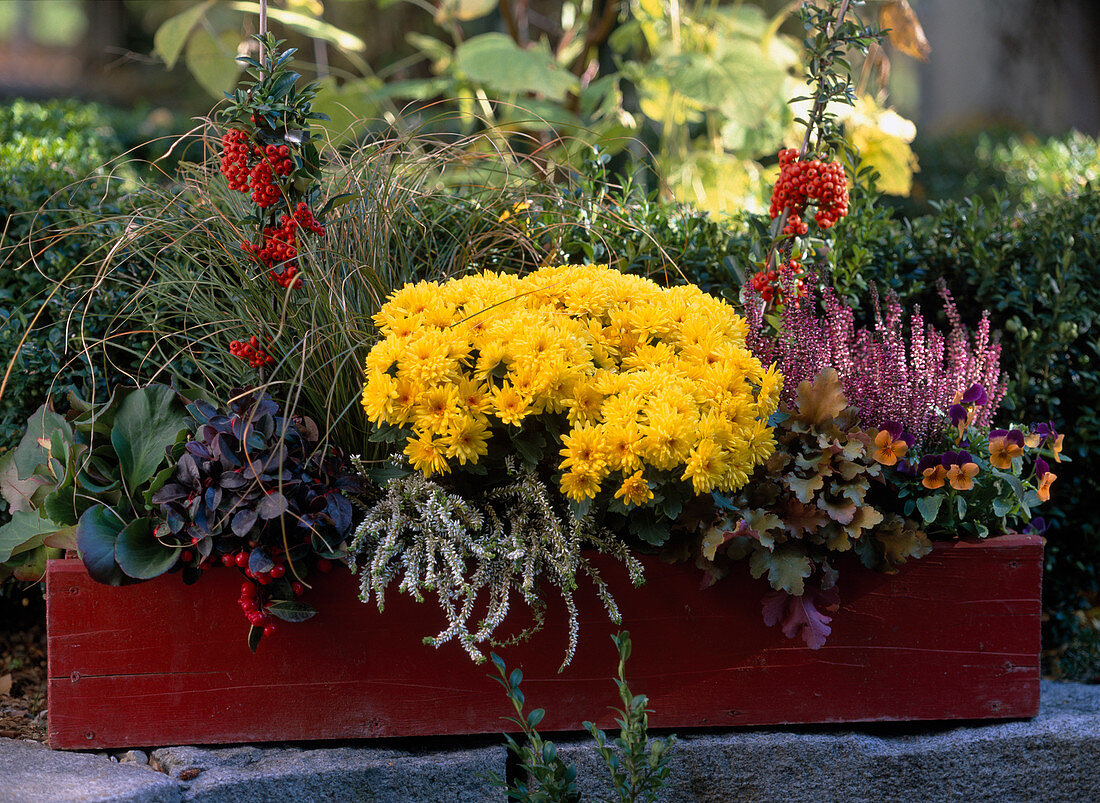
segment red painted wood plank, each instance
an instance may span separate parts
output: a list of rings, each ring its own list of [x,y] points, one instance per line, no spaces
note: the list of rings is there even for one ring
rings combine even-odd
[[[184,586],[175,576],[120,589],[98,586],[87,577],[79,561],[52,561],[47,574],[50,742],[54,747],[77,748],[499,732],[512,708],[485,666],[474,666],[455,644],[434,651],[419,642],[443,625],[435,607],[392,594],[384,614],[356,600],[355,579],[345,572],[332,574],[310,599],[322,612],[310,622],[284,626],[252,656],[245,645],[246,624],[234,601],[242,578],[235,570],[214,569],[196,586]],[[1015,535],[978,543],[937,544],[935,551],[889,578],[848,564],[842,574],[842,605],[826,647],[813,652],[761,623],[760,600],[766,585],[748,578],[730,579],[702,592],[695,568],[646,559],[647,585],[631,589],[620,566],[600,560],[604,576],[613,584],[635,646],[628,670],[633,689],[650,695],[654,728],[915,719],[1032,717],[1038,709],[1041,538]],[[546,708],[545,730],[575,730],[585,718],[611,723],[606,709],[618,702],[612,682],[617,658],[607,635],[614,631],[591,589],[581,589],[581,645],[570,669],[557,673],[566,642],[564,619],[550,606],[549,626],[530,643],[500,651],[509,665],[524,668],[524,692],[532,707]]]

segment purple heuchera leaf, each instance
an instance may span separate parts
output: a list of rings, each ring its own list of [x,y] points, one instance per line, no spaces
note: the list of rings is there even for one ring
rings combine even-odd
[[[794,638],[800,635],[806,645],[812,649],[818,649],[823,646],[831,630],[829,624],[833,618],[825,614],[822,610],[834,612],[839,608],[839,592],[835,586],[826,591],[807,585],[805,593],[799,596],[794,596],[780,590],[767,592],[762,601],[762,613],[766,625],[773,626],[780,622],[782,631],[788,638]]]
[[[975,404],[979,406],[984,406],[988,404],[989,398],[985,388],[979,383],[975,383],[965,391],[962,397],[963,404]]]

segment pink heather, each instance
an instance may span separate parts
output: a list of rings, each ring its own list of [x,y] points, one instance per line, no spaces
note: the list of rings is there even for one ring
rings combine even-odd
[[[946,337],[925,323],[918,306],[914,308],[906,327],[904,310],[893,294],[882,303],[875,293],[875,328],[855,328],[853,311],[827,286],[820,292],[824,316],[819,316],[813,291],[817,278],[811,275],[805,280],[810,292],[796,304],[788,304],[782,312],[782,334],[774,338],[764,330],[762,302],[753,294],[745,301],[749,327],[748,346],[764,364],[776,363],[785,377],[782,400],[793,406],[799,382],[812,379],[823,368],[830,365],[838,371],[849,402],[858,408],[863,426],[881,427],[888,421],[897,421],[921,443],[944,425],[946,411],[955,396],[978,382],[986,388],[990,403],[977,411],[976,424],[988,426],[1005,393],[999,367],[1000,345],[992,340],[988,311],[984,314],[973,336],[962,323],[955,304],[945,285],[938,285],[951,328]]]

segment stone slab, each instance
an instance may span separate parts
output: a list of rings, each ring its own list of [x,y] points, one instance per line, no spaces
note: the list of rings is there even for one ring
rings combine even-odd
[[[684,734],[674,749],[669,783],[660,799],[664,803],[725,803],[729,801],[761,801],[875,803],[886,801],[990,800],[1006,803],[1040,800],[1094,800],[1100,798],[1100,687],[1043,681],[1041,713],[1033,720],[966,726],[889,725],[794,731],[749,731]],[[560,756],[578,767],[578,784],[586,800],[611,793],[610,776],[589,739],[572,737],[557,742]]]
[[[842,801],[856,803],[892,801],[1083,801],[1100,799],[1100,687],[1043,681],[1041,713],[1032,720],[985,724],[896,724],[760,730],[682,732],[672,763],[671,782],[659,800],[663,803],[714,803],[732,801]],[[170,747],[152,751],[149,766],[114,763],[107,754],[52,751],[37,743],[0,739],[0,803],[184,803],[243,803],[277,800],[281,803],[355,800],[376,803],[414,803],[503,801],[503,795],[484,778],[489,770],[505,775],[506,749],[494,736],[440,739],[408,739],[316,748],[235,746],[226,748]],[[562,756],[576,763],[585,801],[610,797],[606,774],[587,737],[570,734],[554,739]]]
[[[174,747],[155,750],[151,757],[173,778],[181,779],[182,799],[188,803],[260,803],[264,801],[369,801],[373,803],[415,803],[419,801],[447,801],[455,803],[481,803],[502,797],[486,778],[489,770],[505,776],[505,751],[502,746],[457,748],[441,751],[357,748],[216,748]]]
[[[106,753],[78,753],[54,751],[37,742],[0,739],[0,802],[5,803],[151,803],[175,803],[180,800],[179,784],[166,776],[152,771],[147,767],[113,762]]]

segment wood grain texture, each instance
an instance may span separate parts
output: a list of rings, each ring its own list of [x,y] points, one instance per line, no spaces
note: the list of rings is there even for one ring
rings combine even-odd
[[[501,732],[512,709],[487,665],[475,666],[455,643],[436,650],[420,643],[442,627],[442,616],[431,601],[421,605],[394,592],[383,614],[357,600],[356,578],[339,569],[307,598],[321,612],[308,623],[282,625],[252,656],[245,643],[247,625],[235,603],[242,577],[235,569],[211,569],[196,586],[185,586],[176,575],[121,589],[100,586],[88,578],[79,560],[52,561],[47,574],[50,746],[69,749]],[[599,559],[635,644],[627,675],[634,691],[651,697],[651,727],[735,726],[897,720],[1012,718],[1032,716],[1038,712],[1042,541],[1038,536],[1013,535],[978,543],[937,544],[933,553],[887,577],[848,563],[841,568],[841,607],[826,646],[816,652],[764,625],[759,611],[765,583],[737,576],[701,592],[696,568],[645,559],[647,585],[634,590],[616,563]],[[589,587],[581,587],[581,643],[572,666],[558,674],[566,643],[564,612],[550,604],[547,628],[529,643],[500,651],[508,665],[524,669],[523,689],[530,706],[547,709],[542,730],[576,730],[586,718],[611,726],[618,697],[612,681],[618,660],[608,635],[616,631]]]

